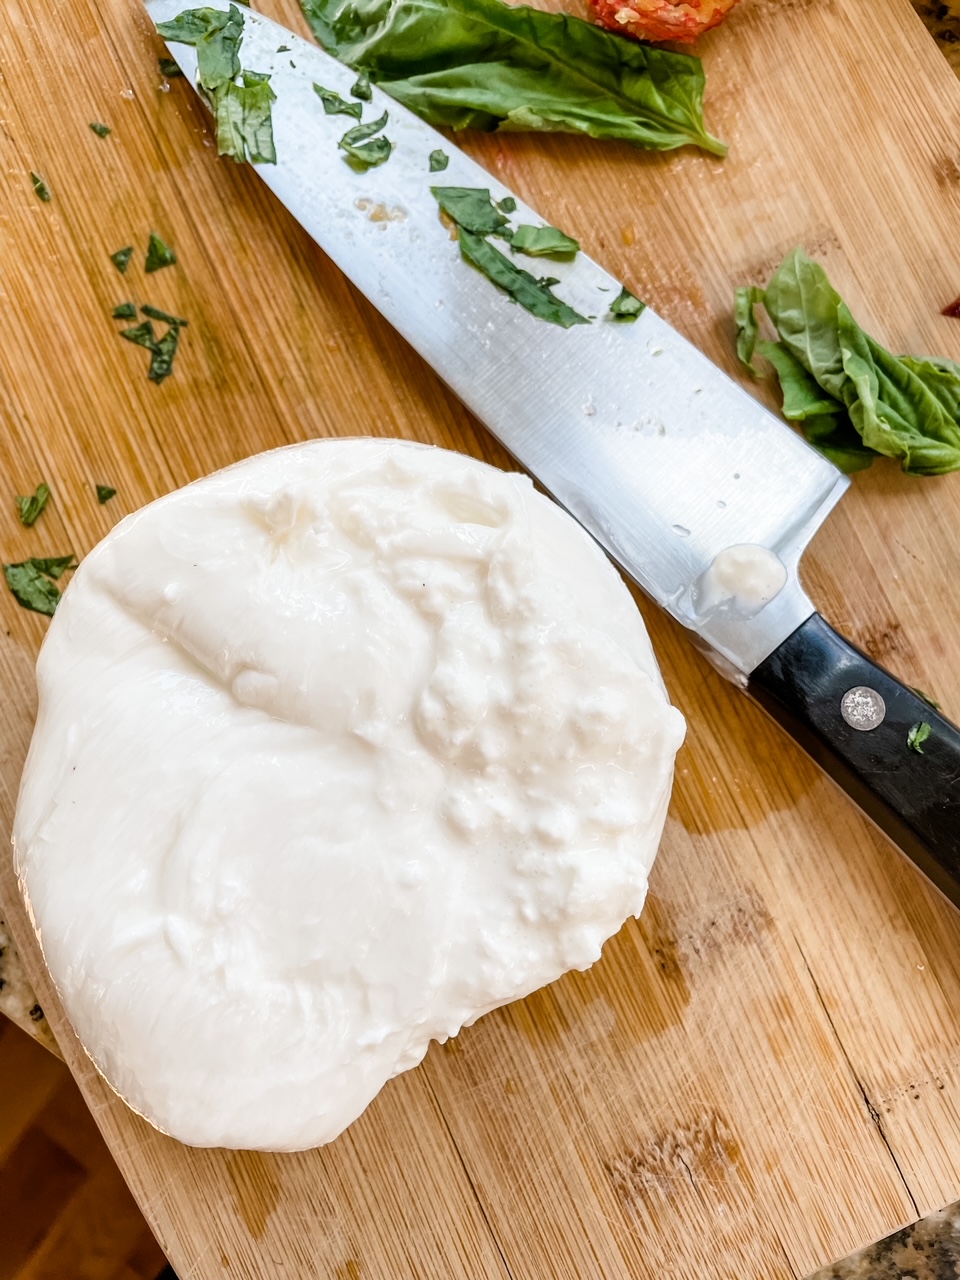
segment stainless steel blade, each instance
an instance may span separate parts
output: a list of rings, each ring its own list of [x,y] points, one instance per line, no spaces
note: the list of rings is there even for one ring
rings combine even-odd
[[[561,277],[556,294],[594,322],[565,330],[525,312],[465,262],[439,215],[431,185],[487,187],[498,200],[513,193],[429,126],[375,88],[364,119],[389,111],[386,133],[395,149],[386,164],[361,174],[349,167],[336,144],[352,120],[325,115],[314,81],[347,97],[357,74],[282,27],[240,6],[246,18],[241,56],[244,68],[270,74],[274,92],[273,120],[278,164],[257,166],[257,172],[321,247],[510,451],[592,534],[647,593],[694,633],[732,678],[743,679],[814,611],[797,578],[798,557],[847,486],[847,479],[648,308],[632,323],[617,322],[606,313],[621,284],[581,252],[572,263],[549,264],[549,274]],[[786,586],[757,614],[747,619],[723,608],[703,617],[696,610],[696,585],[720,551],[744,543],[775,551],[788,570]],[[189,6],[185,0],[148,0],[149,15],[159,24]],[[197,72],[193,48],[173,43],[169,50],[192,82]],[[437,147],[449,155],[449,168],[431,175],[427,157]],[[519,199],[515,222],[543,221]]]

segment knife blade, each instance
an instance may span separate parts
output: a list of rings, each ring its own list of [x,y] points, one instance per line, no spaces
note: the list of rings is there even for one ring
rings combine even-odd
[[[850,483],[843,475],[648,308],[627,324],[608,313],[621,283],[582,252],[569,263],[550,263],[557,295],[592,323],[563,328],[528,313],[461,259],[459,246],[441,220],[432,185],[489,189],[495,200],[514,197],[518,224],[544,221],[478,164],[373,85],[369,118],[387,113],[392,153],[386,164],[360,173],[337,151],[345,117],[325,113],[314,83],[348,98],[357,73],[290,31],[238,4],[244,18],[242,66],[270,77],[277,164],[256,164],[258,174],[316,242],[527,470],[582,524],[640,587],[684,626],[711,661],[774,716],[957,906],[960,901],[960,733],[944,717],[828,627],[800,585],[801,553]],[[170,53],[194,86],[197,67],[193,47],[170,42]],[[173,19],[185,6],[183,0],[146,0],[155,24]],[[921,754],[908,746],[909,729],[919,721],[932,726]],[[428,156],[438,148],[450,157],[446,171],[431,175]]]

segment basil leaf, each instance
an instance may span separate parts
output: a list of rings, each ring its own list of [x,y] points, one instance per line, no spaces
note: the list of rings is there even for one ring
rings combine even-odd
[[[173,20],[157,24],[157,33],[166,40],[196,47],[199,82],[210,93],[233,81],[240,73],[239,48],[241,44],[244,18],[235,5],[231,4],[228,12],[207,8],[181,11]]]
[[[517,266],[485,239],[461,226],[459,236],[460,247],[463,258],[481,271],[495,284],[509,294],[523,307],[532,314],[566,328],[589,321],[552,294],[550,287]]]
[[[33,525],[46,506],[51,495],[51,489],[42,481],[38,486],[34,494],[26,496],[17,495],[16,502],[21,524],[28,527]]]
[[[76,558],[72,553],[67,556],[42,558],[33,557],[27,562],[39,572],[52,579],[57,580],[62,577],[63,573],[76,567]]]
[[[112,133],[112,129],[108,126],[104,124],[95,122],[89,124],[89,128],[101,139],[105,138]]]
[[[98,504],[103,505],[115,496],[117,491],[115,488],[106,485],[96,484],[95,488]]]
[[[608,311],[615,319],[627,321],[635,320],[645,308],[646,304],[632,294],[623,286],[619,295],[610,304]]]
[[[42,177],[34,171],[30,171],[30,176],[34,192],[42,202],[50,202],[52,198],[51,192],[48,186]]]
[[[764,302],[764,290],[758,286],[749,286],[736,289],[735,296],[734,316],[736,331],[736,348],[738,357],[755,378],[760,376],[760,371],[752,361],[759,334],[759,327],[756,314],[756,306]]]
[[[429,172],[439,172],[444,170],[448,167],[449,161],[448,155],[440,149],[436,149],[429,154]]]
[[[183,73],[176,61],[168,57],[159,57],[158,62],[159,71],[161,75],[168,79],[182,77]]]
[[[125,274],[132,258],[134,251],[134,246],[127,246],[110,255],[110,259],[121,274]]]
[[[143,314],[158,321],[166,323],[171,326],[186,327],[189,323],[186,319],[174,316],[148,304],[141,306],[140,310]]]
[[[148,319],[137,326],[121,330],[120,336],[133,343],[152,350],[155,345],[156,339],[152,323]]]
[[[19,563],[3,564],[3,571],[7,586],[21,607],[48,616],[53,615],[60,600],[60,591],[29,561]]]
[[[117,319],[135,319],[137,315],[137,311],[135,305],[131,302],[125,302],[114,308],[112,312],[112,318]]]
[[[338,146],[346,152],[346,160],[353,167],[361,171],[383,164],[389,157],[392,151],[392,145],[386,137],[374,137],[387,123],[389,113],[385,112],[377,120],[364,124],[360,124],[347,131],[339,141]]]
[[[372,97],[372,92],[369,78],[366,71],[362,71],[350,91],[352,96],[365,101],[371,101]]]
[[[152,355],[148,375],[148,379],[158,384],[171,374],[173,370],[173,362],[177,351],[179,340],[179,327],[171,326],[163,336],[152,346]]]
[[[481,189],[437,186],[430,189],[441,208],[458,226],[480,236],[501,234],[508,220],[495,206],[487,189]]]
[[[338,114],[350,116],[360,120],[363,108],[361,102],[348,102],[336,92],[314,83],[312,87],[323,103],[325,114],[334,115]]]
[[[497,206],[504,214],[510,214],[516,211],[517,205],[516,199],[512,196],[507,195],[501,200],[497,202]]]
[[[165,244],[156,233],[150,232],[145,267],[146,273],[151,273],[176,263],[177,259],[174,251]]]
[[[704,74],[699,59],[625,39],[572,15],[507,5],[500,0],[300,0],[306,17],[325,50],[352,66],[366,71],[379,87],[434,125],[458,128],[553,131],[587,134],[595,138],[622,139],[644,147],[665,150],[691,144],[722,156],[727,147],[705,131],[702,113]]]
[[[276,53],[288,52],[290,51],[290,47],[283,44],[277,47]]]
[[[272,126],[272,104],[277,97],[269,84],[269,75],[243,70],[243,85],[231,82],[219,88],[212,99],[217,127],[218,154],[227,156],[242,164],[247,157],[253,163],[277,163]]]
[[[842,404],[863,446],[875,453],[898,459],[905,473],[937,476],[960,468],[960,371],[952,362],[894,356],[861,329],[821,268],[796,249],[786,258],[766,289],[765,305],[782,343],[827,394]]]
[[[515,230],[510,242],[513,249],[528,256],[572,259],[580,249],[579,242],[556,228],[549,226],[536,227],[522,223]]]
[[[931,727],[927,722],[919,722],[910,728],[907,735],[907,747],[920,754],[924,754],[921,744],[927,740],[932,732]]]

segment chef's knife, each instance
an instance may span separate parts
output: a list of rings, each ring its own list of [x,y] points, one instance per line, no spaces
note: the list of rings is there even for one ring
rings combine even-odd
[[[844,476],[647,308],[633,321],[618,320],[608,312],[621,284],[585,255],[555,266],[556,294],[592,322],[565,329],[524,311],[465,261],[441,218],[431,185],[490,189],[496,201],[513,194],[445,138],[374,87],[365,119],[388,112],[387,136],[395,148],[385,165],[356,173],[337,146],[351,120],[325,112],[314,82],[349,99],[356,73],[276,24],[239,5],[245,20],[241,57],[244,68],[271,76],[276,165],[259,164],[256,171],[320,246],[506,447],[595,538],[640,587],[684,626],[721,672],[756,698],[956,905],[960,905],[960,732],[925,700],[876,665],[823,621],[799,585],[800,554],[849,484]],[[149,15],[160,24],[190,5],[182,0],[148,0]],[[179,43],[168,46],[184,73],[195,83],[195,50]],[[431,175],[428,156],[438,148],[450,157],[446,171]],[[543,221],[518,199],[515,222]]]

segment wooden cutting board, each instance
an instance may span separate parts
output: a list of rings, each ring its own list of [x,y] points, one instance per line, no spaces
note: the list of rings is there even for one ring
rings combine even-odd
[[[762,714],[699,659],[675,625],[641,601],[672,695],[690,723],[648,908],[607,945],[602,962],[480,1022],[391,1084],[341,1140],[322,1150],[287,1157],[189,1150],[161,1136],[125,1108],[97,1077],[65,1023],[3,859],[3,905],[52,1026],[118,1162],[183,1280],[228,1276],[400,1280],[410,1277],[773,1280],[800,1275],[960,1195],[960,919]],[[261,188],[251,170],[216,160],[207,123],[185,82],[161,83],[150,25],[134,0],[5,0],[0,35],[0,391],[3,560],[88,550],[125,511],[250,452],[311,436],[366,431],[433,441],[506,465],[504,454]],[[730,306],[734,285],[763,280],[796,242],[822,261],[862,322],[893,348],[960,357],[960,322],[938,314],[960,291],[960,87],[905,0],[748,0],[705,42],[709,126],[732,145],[723,163],[691,151],[665,156],[557,136],[468,137],[468,149],[735,375]],[[903,678],[930,691],[960,720],[960,476],[919,481],[881,464],[861,477],[806,556],[805,581],[827,617]],[[1,594],[2,820],[8,828],[33,714],[32,664],[47,624]],[[189,317],[175,374],[159,387],[146,381],[147,353],[119,339],[109,311],[130,297]],[[19,527],[11,500],[46,479],[55,498],[34,529]],[[151,229],[176,248],[178,266],[145,278],[142,252]],[[295,0],[271,0],[263,9],[301,30]],[[127,277],[118,275],[107,254],[130,243],[138,250]],[[46,178],[54,198],[44,205],[30,188],[29,169]],[[118,497],[98,507],[94,483],[115,485]],[[87,128],[90,120],[113,127],[102,141]]]

